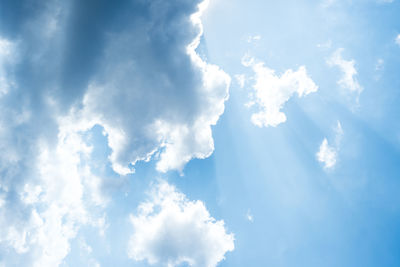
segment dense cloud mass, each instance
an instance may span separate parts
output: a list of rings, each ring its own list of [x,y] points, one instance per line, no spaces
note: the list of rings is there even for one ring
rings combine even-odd
[[[35,266],[56,266],[61,263],[70,250],[69,240],[74,239],[81,225],[90,225],[104,230],[104,216],[102,209],[107,201],[101,192],[101,178],[94,174],[90,163],[91,145],[86,143],[82,134],[97,124],[104,128],[111,151],[110,160],[114,170],[120,174],[130,173],[138,160],[158,159],[157,169],[163,172],[174,169],[181,171],[190,158],[207,158],[214,149],[211,128],[223,112],[230,81],[230,77],[217,67],[206,63],[195,52],[202,33],[200,14],[206,3],[199,0],[150,1],[144,0],[110,2],[105,0],[72,1],[22,1],[4,0],[0,10],[0,151],[0,257],[6,265]]]
[[[133,227],[133,234],[131,237],[128,249],[129,256],[137,261],[146,260],[151,264],[161,264],[167,266],[177,266],[183,263],[187,263],[191,266],[213,267],[224,258],[225,253],[234,249],[234,238],[232,234],[227,234],[224,225],[223,221],[217,221],[211,217],[204,204],[200,201],[189,201],[186,196],[179,192],[172,186],[162,181],[153,188],[150,200],[141,204],[137,215],[132,215],[131,220]]]
[[[147,17],[138,20],[139,27],[124,23],[124,27],[119,32],[107,35],[105,49],[99,64],[99,70],[88,83],[88,90],[84,96],[83,108],[74,114],[79,121],[86,120],[85,128],[89,128],[95,124],[101,124],[108,134],[109,144],[113,151],[111,158],[114,170],[122,174],[130,173],[129,165],[139,160],[147,160],[154,155],[159,159],[157,169],[164,172],[173,169],[182,170],[184,164],[194,157],[201,158],[209,156],[213,150],[213,143],[210,126],[216,123],[224,108],[224,103],[228,95],[229,77],[217,67],[203,62],[194,50],[198,46],[201,30],[199,15],[189,16],[194,11],[196,6],[185,1],[168,2],[152,1],[146,8]]]

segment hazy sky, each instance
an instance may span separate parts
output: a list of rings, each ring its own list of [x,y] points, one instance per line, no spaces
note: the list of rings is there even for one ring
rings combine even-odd
[[[277,1],[201,0],[45,0],[0,0],[0,266],[164,266],[173,267],[256,266],[309,267],[400,266],[400,25],[398,0],[286,0]]]

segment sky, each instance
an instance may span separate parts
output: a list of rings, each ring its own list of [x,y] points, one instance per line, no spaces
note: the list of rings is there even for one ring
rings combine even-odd
[[[183,267],[247,266],[306,267],[400,266],[400,25],[398,0],[295,0],[268,1],[254,0],[128,0],[118,1],[96,0],[45,0],[1,0],[0,5],[0,267],[15,266],[51,267],[56,266],[152,266]]]

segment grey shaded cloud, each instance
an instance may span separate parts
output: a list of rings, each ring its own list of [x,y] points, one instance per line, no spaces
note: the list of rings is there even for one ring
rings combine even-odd
[[[101,178],[93,174],[90,161],[91,145],[85,142],[82,134],[97,125],[104,127],[112,153],[110,159],[115,171],[121,174],[129,173],[138,160],[157,159],[159,171],[181,170],[190,159],[208,157],[214,149],[211,128],[223,112],[230,80],[229,76],[217,67],[204,62],[195,52],[202,33],[198,11],[201,1],[153,1],[145,0],[109,2],[104,0],[96,1],[12,1],[4,0],[0,9],[0,40],[12,47],[11,52],[5,52],[5,46],[0,46],[0,74],[9,88],[0,97],[0,216],[0,258],[6,259],[5,264],[25,266],[58,266],[69,252],[69,243],[82,225],[104,228],[103,208],[107,201],[101,190]]]

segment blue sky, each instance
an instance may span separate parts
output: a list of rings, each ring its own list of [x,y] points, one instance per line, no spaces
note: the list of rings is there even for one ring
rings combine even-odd
[[[0,266],[289,266],[400,266],[400,116],[400,25],[398,0],[324,0],[302,1],[173,0],[87,1],[4,1],[0,3],[0,172]]]

